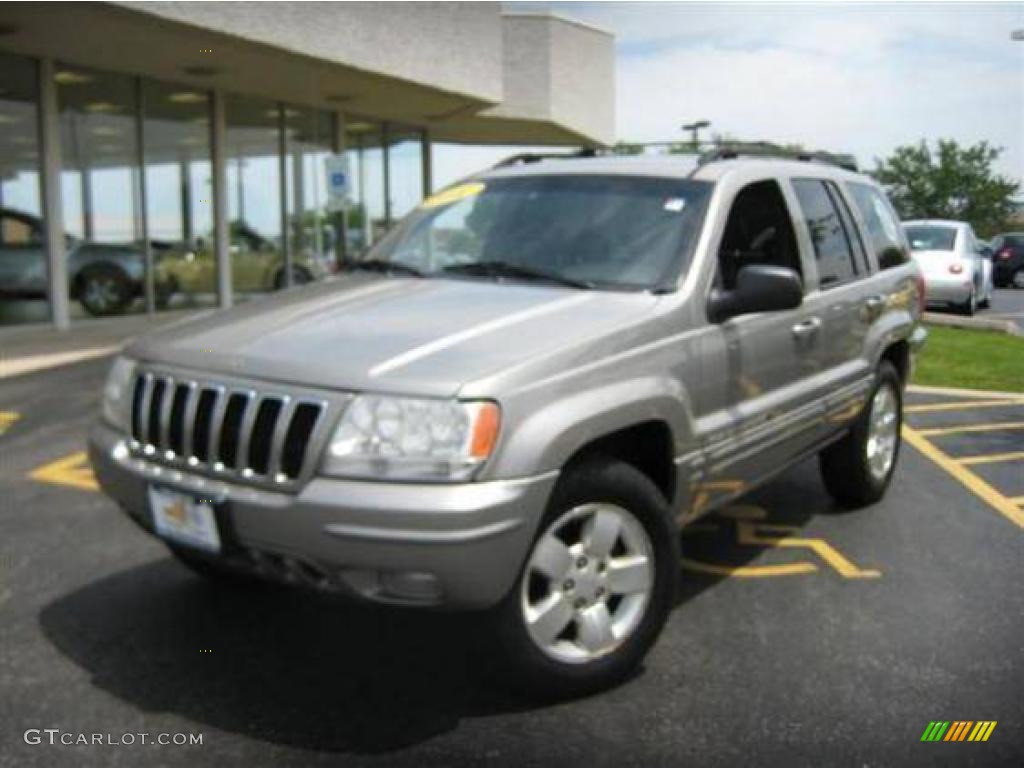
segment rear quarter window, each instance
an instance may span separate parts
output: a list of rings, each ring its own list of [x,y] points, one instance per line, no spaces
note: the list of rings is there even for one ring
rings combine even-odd
[[[901,229],[899,220],[884,194],[872,185],[853,182],[847,182],[846,187],[859,212],[867,230],[866,234],[869,240],[869,247],[874,251],[880,269],[889,269],[897,267],[908,262],[910,257]]]

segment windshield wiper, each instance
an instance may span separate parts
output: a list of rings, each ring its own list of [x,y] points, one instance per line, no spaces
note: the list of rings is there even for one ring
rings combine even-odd
[[[369,271],[390,274],[395,273],[418,277],[426,277],[425,273],[415,267],[401,262],[389,261],[381,259],[368,259],[370,260],[356,261],[347,266],[347,271]]]
[[[570,278],[549,272],[498,260],[492,260],[448,266],[442,270],[446,273],[487,276],[488,277],[507,277],[528,280],[538,280],[581,289],[592,289],[596,287],[594,283]]]

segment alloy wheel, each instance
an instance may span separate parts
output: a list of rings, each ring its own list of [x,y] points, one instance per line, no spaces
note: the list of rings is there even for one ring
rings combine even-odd
[[[865,447],[867,463],[872,476],[877,481],[882,481],[890,471],[895,460],[898,438],[899,419],[898,414],[898,398],[890,382],[884,382],[878,389],[873,397],[868,418],[868,432]]]
[[[563,514],[545,530],[535,544],[523,574],[521,586],[521,611],[529,636],[541,651],[555,660],[566,663],[586,663],[611,653],[621,646],[639,626],[650,601],[654,582],[654,550],[645,528],[631,512],[614,504],[592,503],[576,507]]]

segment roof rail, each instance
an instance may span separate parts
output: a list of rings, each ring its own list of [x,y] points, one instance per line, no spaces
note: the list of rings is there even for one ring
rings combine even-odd
[[[564,153],[521,153],[513,155],[502,160],[492,166],[492,170],[520,164],[526,164],[540,162],[544,160],[559,159],[572,159],[596,157],[598,153],[596,149],[590,148],[584,148],[574,152]]]
[[[850,154],[836,154],[818,150],[798,150],[788,149],[766,142],[724,144],[700,155],[697,162],[701,165],[717,161],[745,157],[757,157],[787,159],[809,162],[815,162],[832,165],[856,172],[859,170],[854,156]]]

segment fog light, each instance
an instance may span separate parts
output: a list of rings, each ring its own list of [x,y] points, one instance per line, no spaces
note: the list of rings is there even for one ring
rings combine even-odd
[[[439,600],[442,594],[441,583],[434,574],[423,572],[390,572],[381,574],[380,582],[382,590],[389,596],[420,602],[435,602]]]

